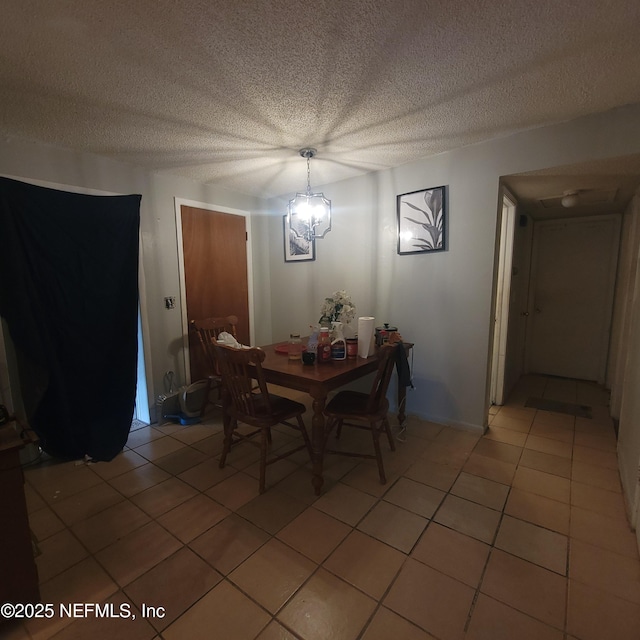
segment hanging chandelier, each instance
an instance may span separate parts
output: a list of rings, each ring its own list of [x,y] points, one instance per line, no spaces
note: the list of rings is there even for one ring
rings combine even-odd
[[[288,227],[297,237],[309,241],[324,237],[331,228],[331,201],[325,197],[323,193],[312,193],[310,183],[310,159],[316,156],[317,151],[313,148],[304,148],[299,150],[299,155],[307,160],[307,188],[305,193],[296,193],[296,197],[289,201],[287,211]]]

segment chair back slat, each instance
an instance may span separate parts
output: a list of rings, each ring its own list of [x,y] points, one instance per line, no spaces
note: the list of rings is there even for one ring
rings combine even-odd
[[[222,317],[211,317],[203,319],[190,321],[190,329],[197,334],[206,361],[212,375],[219,375],[218,366],[216,362],[216,355],[213,346],[217,341],[219,335],[223,332],[227,332],[237,338],[237,333],[238,317],[233,315]]]
[[[238,419],[261,420],[271,415],[271,409],[268,391],[261,364],[265,357],[265,352],[259,348],[243,349],[238,349],[224,345],[214,344],[213,349],[226,392],[228,393],[232,415]]]
[[[389,384],[396,358],[396,345],[384,345],[379,348],[378,355],[379,364],[376,374],[369,396],[367,404],[367,413],[374,414],[379,412],[388,408],[388,403],[386,396]]]

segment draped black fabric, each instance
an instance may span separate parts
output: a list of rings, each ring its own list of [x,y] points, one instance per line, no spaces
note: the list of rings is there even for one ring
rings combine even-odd
[[[134,411],[137,371],[138,250],[140,196],[90,196],[40,187],[0,177],[0,315],[6,320],[16,353],[20,389],[29,425],[39,435],[42,448],[51,455],[67,459],[91,458],[108,461],[121,451],[127,439]]]

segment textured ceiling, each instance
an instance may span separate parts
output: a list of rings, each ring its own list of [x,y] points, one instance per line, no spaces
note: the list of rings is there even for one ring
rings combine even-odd
[[[315,146],[319,154],[311,163],[312,186],[402,164],[468,144],[640,101],[640,3],[636,0],[537,0],[439,0],[57,0],[3,0],[0,24],[0,133],[109,156],[118,160],[259,196],[281,195],[304,188],[307,164],[297,154],[300,147]]]

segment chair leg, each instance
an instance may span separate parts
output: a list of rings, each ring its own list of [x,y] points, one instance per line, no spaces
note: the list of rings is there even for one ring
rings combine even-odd
[[[270,432],[268,428],[261,429],[260,463],[259,491],[260,494],[264,493],[266,486],[266,463],[268,443]]]
[[[225,424],[224,429],[224,439],[223,450],[221,455],[219,464],[219,468],[223,468],[226,463],[226,458],[231,448],[232,442],[233,432],[237,426],[237,422],[233,420],[229,419],[229,424]]]
[[[383,425],[388,439],[391,452],[396,450],[395,442],[391,430],[389,422],[386,416],[383,421]]]
[[[380,431],[376,423],[371,423],[371,430],[374,447],[378,468],[380,480],[381,484],[386,484],[386,477],[383,464],[382,457],[379,440],[380,435]]]
[[[341,437],[341,433],[342,429],[343,421],[342,419],[337,419],[336,439],[338,439]]]

